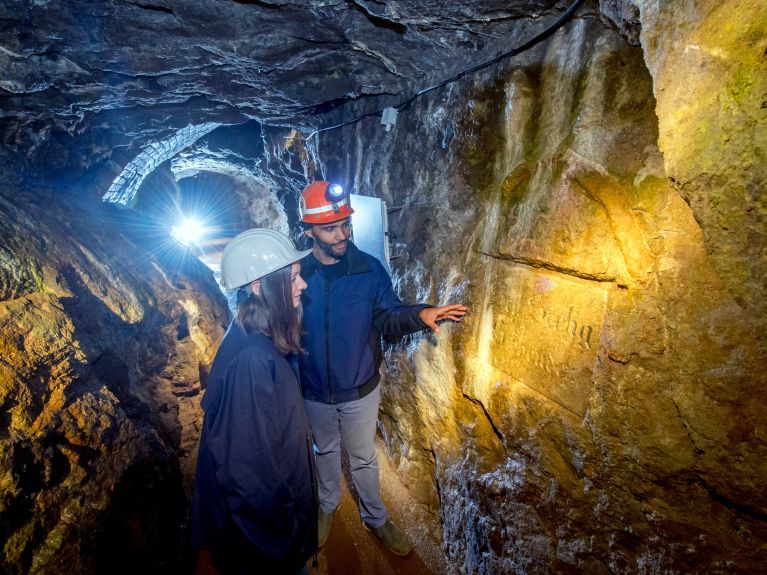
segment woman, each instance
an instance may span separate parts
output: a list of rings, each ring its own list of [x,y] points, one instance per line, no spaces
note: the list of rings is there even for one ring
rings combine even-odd
[[[216,353],[202,405],[205,413],[199,451],[192,522],[192,537],[195,548],[209,550],[214,567],[223,574],[294,574],[304,572],[306,559],[315,553],[317,545],[317,506],[314,463],[310,431],[292,357],[300,352],[301,318],[300,295],[306,284],[301,277],[299,260],[309,252],[296,250],[287,236],[273,230],[253,229],[236,236],[226,247],[221,264],[222,282],[227,289],[239,289],[242,302]]]

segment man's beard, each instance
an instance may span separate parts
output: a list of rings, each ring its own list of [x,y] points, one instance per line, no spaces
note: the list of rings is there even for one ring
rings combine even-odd
[[[343,259],[348,251],[349,240],[345,240],[344,243],[343,252],[336,251],[338,248],[337,244],[330,244],[314,238],[314,240],[317,244],[321,251],[326,255],[340,261],[342,259]]]

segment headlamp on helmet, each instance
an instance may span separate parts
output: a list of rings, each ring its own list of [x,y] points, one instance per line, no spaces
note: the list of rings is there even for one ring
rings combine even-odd
[[[339,201],[346,196],[346,194],[343,188],[340,184],[333,183],[329,183],[327,187],[325,195],[328,201],[335,203]]]
[[[340,184],[323,181],[314,181],[305,188],[300,197],[299,206],[300,220],[308,224],[321,224],[328,223],[351,216],[354,212],[350,205],[349,195]]]
[[[346,193],[340,184],[333,183],[329,183],[326,189],[325,195],[326,199],[330,202],[334,213],[340,213],[340,210],[342,201],[348,202],[348,198]]]

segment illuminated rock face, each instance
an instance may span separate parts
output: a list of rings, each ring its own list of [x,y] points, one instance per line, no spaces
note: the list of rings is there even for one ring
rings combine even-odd
[[[767,132],[764,128],[767,111],[767,9],[764,3],[739,0],[725,3],[708,0],[693,2],[690,10],[676,11],[663,3],[641,2],[642,39],[646,60],[655,80],[654,87],[660,121],[659,141],[668,174],[678,191],[691,206],[703,231],[707,251],[727,289],[750,316],[758,316],[763,323],[767,317],[767,289],[764,273],[767,257],[767,204],[763,193],[767,179]]]
[[[392,133],[356,126],[319,146],[332,177],[346,178],[359,192],[375,194],[404,209],[390,216],[391,231],[408,246],[408,259],[395,265],[404,297],[466,302],[472,309],[464,325],[443,326],[443,334],[418,338],[387,355],[382,431],[403,475],[422,500],[439,507],[447,551],[459,573],[586,573],[759,572],[765,557],[767,497],[761,483],[766,476],[764,305],[763,200],[749,195],[747,181],[763,182],[765,121],[755,95],[767,76],[748,50],[723,66],[724,76],[681,64],[683,47],[675,45],[681,27],[695,37],[745,21],[759,22],[754,4],[735,17],[711,5],[708,11],[670,13],[666,22],[643,6],[643,21],[658,24],[642,35],[647,54],[593,20],[580,20],[497,76],[461,81],[401,115]],[[748,73],[748,101],[718,100],[718,106],[691,105],[699,95],[726,89],[734,67]],[[734,136],[726,143],[707,132],[710,122],[727,124]],[[764,34],[753,33],[750,48],[764,49]],[[685,92],[685,107],[667,93]],[[337,151],[337,140],[351,143]]]
[[[131,572],[151,564],[159,572],[171,569],[183,552],[183,527],[187,504],[184,481],[191,480],[200,422],[200,387],[226,323],[225,301],[213,282],[200,279],[202,264],[180,266],[179,252],[165,243],[165,254],[151,241],[152,229],[136,226],[142,218],[78,202],[58,193],[54,210],[48,201],[3,189],[0,193],[0,253],[0,349],[3,355],[0,364],[0,571],[6,573]],[[38,194],[52,198],[50,189]]]

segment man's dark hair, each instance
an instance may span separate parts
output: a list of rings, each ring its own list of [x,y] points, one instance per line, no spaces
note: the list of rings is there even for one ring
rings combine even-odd
[[[251,294],[239,305],[237,319],[248,333],[258,332],[271,338],[276,348],[283,354],[294,353],[305,353],[300,344],[302,329],[302,310],[301,305],[296,309],[293,305],[291,278],[291,266],[289,265],[261,278],[260,283],[260,295],[254,295],[248,286],[244,286]]]

